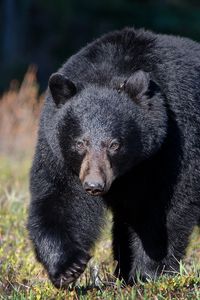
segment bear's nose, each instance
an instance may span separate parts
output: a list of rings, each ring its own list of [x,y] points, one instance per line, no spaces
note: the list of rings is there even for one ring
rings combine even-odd
[[[103,183],[95,182],[86,182],[88,181],[84,182],[83,186],[86,192],[90,194],[91,195],[95,196],[100,195],[103,193],[104,189],[104,185]]]

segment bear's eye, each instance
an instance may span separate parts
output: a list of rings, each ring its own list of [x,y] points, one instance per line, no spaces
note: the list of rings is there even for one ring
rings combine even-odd
[[[113,151],[117,151],[120,147],[120,145],[118,141],[112,141],[109,146],[109,149]]]
[[[86,145],[85,141],[81,140],[79,140],[76,142],[76,146],[77,150],[79,150],[83,151],[85,149]]]

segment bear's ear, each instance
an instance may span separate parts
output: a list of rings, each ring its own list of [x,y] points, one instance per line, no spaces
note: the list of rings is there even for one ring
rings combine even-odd
[[[133,75],[129,77],[125,83],[125,90],[129,95],[132,98],[137,101],[141,99],[141,98],[148,90],[150,81],[150,77],[149,74],[141,70],[137,71],[133,74]]]
[[[60,105],[65,104],[66,101],[74,95],[76,94],[76,88],[73,82],[61,74],[59,73],[55,73],[53,74],[52,74],[49,80],[49,87],[54,101],[57,107],[58,106],[59,108]]]

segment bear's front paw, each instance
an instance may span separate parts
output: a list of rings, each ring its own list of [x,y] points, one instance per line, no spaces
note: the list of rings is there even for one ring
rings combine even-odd
[[[53,274],[49,274],[50,278],[52,282],[56,288],[67,288],[69,284],[77,280],[84,271],[85,271],[87,264],[91,257],[89,254],[83,256],[85,257],[76,257],[76,259],[66,270],[61,272],[57,272]]]

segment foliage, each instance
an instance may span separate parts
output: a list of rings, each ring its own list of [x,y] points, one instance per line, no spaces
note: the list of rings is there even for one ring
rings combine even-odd
[[[3,95],[0,104],[0,152],[5,153],[15,154],[20,153],[21,157],[23,155],[32,149],[34,145],[36,136],[39,112],[40,112],[42,101],[42,97],[38,97],[38,85],[36,79],[36,66],[30,66],[19,89],[19,83],[16,81],[12,81],[10,86],[10,90]]]

